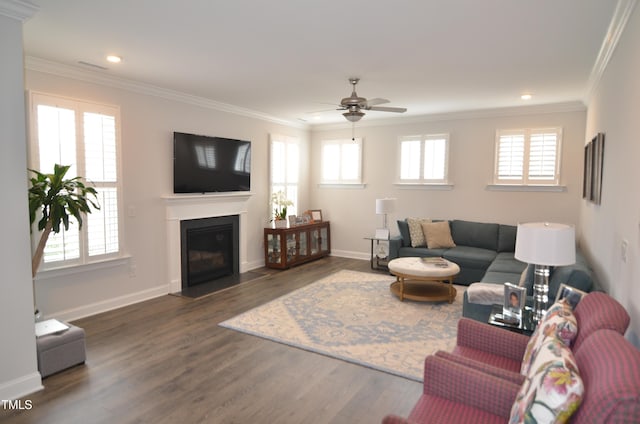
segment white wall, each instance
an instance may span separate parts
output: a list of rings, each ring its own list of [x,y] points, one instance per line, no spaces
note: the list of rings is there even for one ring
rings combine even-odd
[[[39,273],[36,283],[37,302],[45,315],[67,318],[76,318],[162,294],[167,293],[168,277],[166,262],[167,242],[164,196],[172,194],[172,143],[173,131],[179,131],[252,140],[252,195],[248,203],[248,228],[240,229],[247,232],[247,270],[264,264],[262,239],[263,227],[268,221],[269,207],[268,142],[270,132],[300,137],[302,141],[303,170],[307,168],[308,146],[308,132],[302,129],[283,126],[269,121],[228,113],[175,100],[118,88],[93,82],[91,74],[81,75],[89,81],[29,69],[26,74],[26,88],[31,90],[121,106],[122,159],[124,192],[124,243],[130,259],[114,267],[64,275]],[[304,190],[299,198],[302,210],[308,208],[308,195]],[[308,179],[303,171],[301,186],[306,187]],[[51,69],[65,69],[53,65]]]
[[[37,370],[30,260],[27,188],[23,77],[22,21],[4,16],[0,10],[0,55],[2,62],[0,69],[0,142],[0,178],[4,182],[2,190],[2,206],[0,210],[0,220],[3,224],[3,233],[0,239],[0,268],[2,272],[0,291],[0,399],[15,399],[41,388],[41,378]],[[0,2],[2,10],[6,5]]]
[[[627,336],[636,346],[640,347],[640,169],[638,162],[640,158],[640,122],[638,113],[640,106],[640,8],[636,7],[631,16],[594,95],[590,100],[587,119],[586,141],[599,132],[605,133],[602,199],[600,206],[581,202],[580,219],[583,244],[603,284],[611,294],[625,306],[632,320]],[[627,242],[627,261],[623,261],[621,252],[623,240]]]
[[[340,129],[313,128],[311,152],[312,157],[311,190],[312,207],[322,209],[325,216],[332,221],[332,250],[336,253],[356,257],[367,257],[369,245],[363,238],[372,234],[376,228],[382,226],[382,217],[375,215],[375,199],[381,197],[397,197],[396,211],[388,217],[390,231],[397,234],[396,220],[411,216],[445,219],[462,219],[509,224],[531,221],[563,222],[577,225],[579,207],[582,191],[582,161],[586,112],[582,105],[556,105],[545,107],[531,107],[434,117],[424,122],[378,126],[365,126],[366,116],[356,127],[356,137],[364,138],[363,177],[366,187],[362,189],[319,188],[320,172],[320,144],[323,139],[352,138],[350,125]],[[562,160],[561,164],[562,176],[561,184],[567,187],[567,192],[508,192],[487,190],[487,184],[491,184],[493,175],[495,134],[497,129],[536,127],[559,126],[563,128]],[[450,133],[450,179],[454,186],[452,190],[403,189],[393,185],[397,172],[397,140],[402,135]]]

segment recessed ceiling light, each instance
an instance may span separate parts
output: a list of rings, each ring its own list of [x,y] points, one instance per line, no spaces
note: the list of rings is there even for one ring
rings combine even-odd
[[[122,58],[118,56],[114,55],[110,55],[106,57],[107,61],[111,63],[120,63],[122,60]]]
[[[524,94],[522,94],[521,97],[522,100],[530,100],[532,97],[532,95],[528,93]]]

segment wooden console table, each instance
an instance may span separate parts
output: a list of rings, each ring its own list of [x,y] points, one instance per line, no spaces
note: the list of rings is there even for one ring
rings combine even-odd
[[[265,266],[271,268],[284,269],[330,255],[330,223],[327,221],[314,223],[299,225],[286,228],[264,228],[264,238]]]

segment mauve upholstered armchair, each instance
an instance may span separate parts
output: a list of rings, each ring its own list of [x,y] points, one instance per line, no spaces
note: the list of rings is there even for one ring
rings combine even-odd
[[[454,354],[510,371],[519,373],[529,337],[463,317],[458,323],[457,344],[453,351]],[[592,333],[601,329],[609,329],[624,335],[630,323],[630,317],[622,305],[610,296],[602,292],[591,292],[584,297],[574,310],[578,325],[578,334],[570,346],[575,355],[580,348],[583,342]]]
[[[515,382],[443,357],[435,355],[427,357],[425,361],[424,386],[423,393],[407,419],[392,415],[383,418],[383,424],[466,423],[507,423],[521,385]],[[618,332],[610,329],[601,329],[593,332],[582,340],[582,348],[574,355],[584,386],[584,392],[581,405],[569,419],[570,423],[640,423],[640,352]]]

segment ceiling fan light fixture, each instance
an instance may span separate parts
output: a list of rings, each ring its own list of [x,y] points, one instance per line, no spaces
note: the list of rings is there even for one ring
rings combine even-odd
[[[360,120],[365,114],[365,113],[357,111],[351,111],[343,113],[343,115],[348,121],[352,122],[356,122]]]

